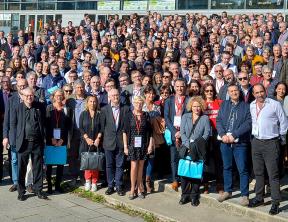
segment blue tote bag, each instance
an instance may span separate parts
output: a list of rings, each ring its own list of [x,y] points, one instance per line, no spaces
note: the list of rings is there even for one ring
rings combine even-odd
[[[181,159],[179,160],[178,169],[178,175],[181,176],[196,179],[202,179],[203,173],[204,162],[201,160],[194,162],[192,160],[190,156],[186,156],[185,159]]]
[[[65,146],[46,146],[44,150],[44,163],[47,165],[65,165],[67,162],[67,147]]]
[[[172,145],[172,136],[171,132],[167,127],[164,132],[164,138],[165,140],[167,145],[170,146]]]

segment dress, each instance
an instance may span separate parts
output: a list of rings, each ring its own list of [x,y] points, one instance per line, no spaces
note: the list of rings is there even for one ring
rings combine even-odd
[[[148,113],[144,112],[141,116],[141,121],[137,121],[136,125],[136,121],[135,118],[132,112],[131,112],[127,115],[127,119],[125,122],[125,126],[126,124],[125,130],[128,135],[128,159],[133,161],[140,160],[145,160],[147,157],[147,150],[149,142],[149,140],[152,135],[152,131],[149,117]],[[135,143],[135,138],[138,138],[136,137],[141,137],[141,146],[136,148]],[[137,125],[138,123],[139,129],[139,133]]]

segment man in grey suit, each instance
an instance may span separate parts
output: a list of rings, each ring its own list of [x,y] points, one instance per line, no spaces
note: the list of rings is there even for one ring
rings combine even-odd
[[[101,137],[103,137],[103,147],[105,152],[106,162],[106,169],[108,185],[108,188],[105,193],[106,195],[110,195],[114,193],[114,185],[116,186],[116,190],[119,196],[125,195],[123,187],[123,170],[124,158],[123,135],[124,120],[125,115],[129,112],[129,107],[124,105],[120,104],[120,97],[118,89],[111,89],[108,94],[109,100],[110,98],[110,103],[105,106],[101,109],[101,115],[100,119],[101,125]]]

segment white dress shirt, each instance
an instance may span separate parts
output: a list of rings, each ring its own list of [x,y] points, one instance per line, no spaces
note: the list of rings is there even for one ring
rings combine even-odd
[[[252,118],[252,135],[258,139],[270,139],[278,137],[286,134],[288,127],[288,121],[283,109],[282,105],[277,101],[270,98],[266,98],[264,104],[263,108],[260,110],[258,106],[256,104],[256,100],[253,101],[250,105],[250,110]]]

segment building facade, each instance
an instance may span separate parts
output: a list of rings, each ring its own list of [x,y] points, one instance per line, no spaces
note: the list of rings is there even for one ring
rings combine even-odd
[[[136,12],[145,15],[149,11],[157,11],[164,15],[170,15],[175,13],[185,15],[187,12],[202,13],[206,15],[219,14],[225,10],[230,14],[243,13],[265,13],[270,12],[275,14],[280,12],[288,16],[288,0],[97,0],[23,0],[0,0],[0,30],[16,33],[20,29],[26,29],[29,24],[33,28],[35,33],[40,30],[44,23],[49,23],[55,20],[62,20],[62,24],[66,25],[68,21],[72,21],[74,24],[78,25],[84,13],[88,13],[92,21],[105,20],[107,16],[117,13],[121,16],[125,16]]]

